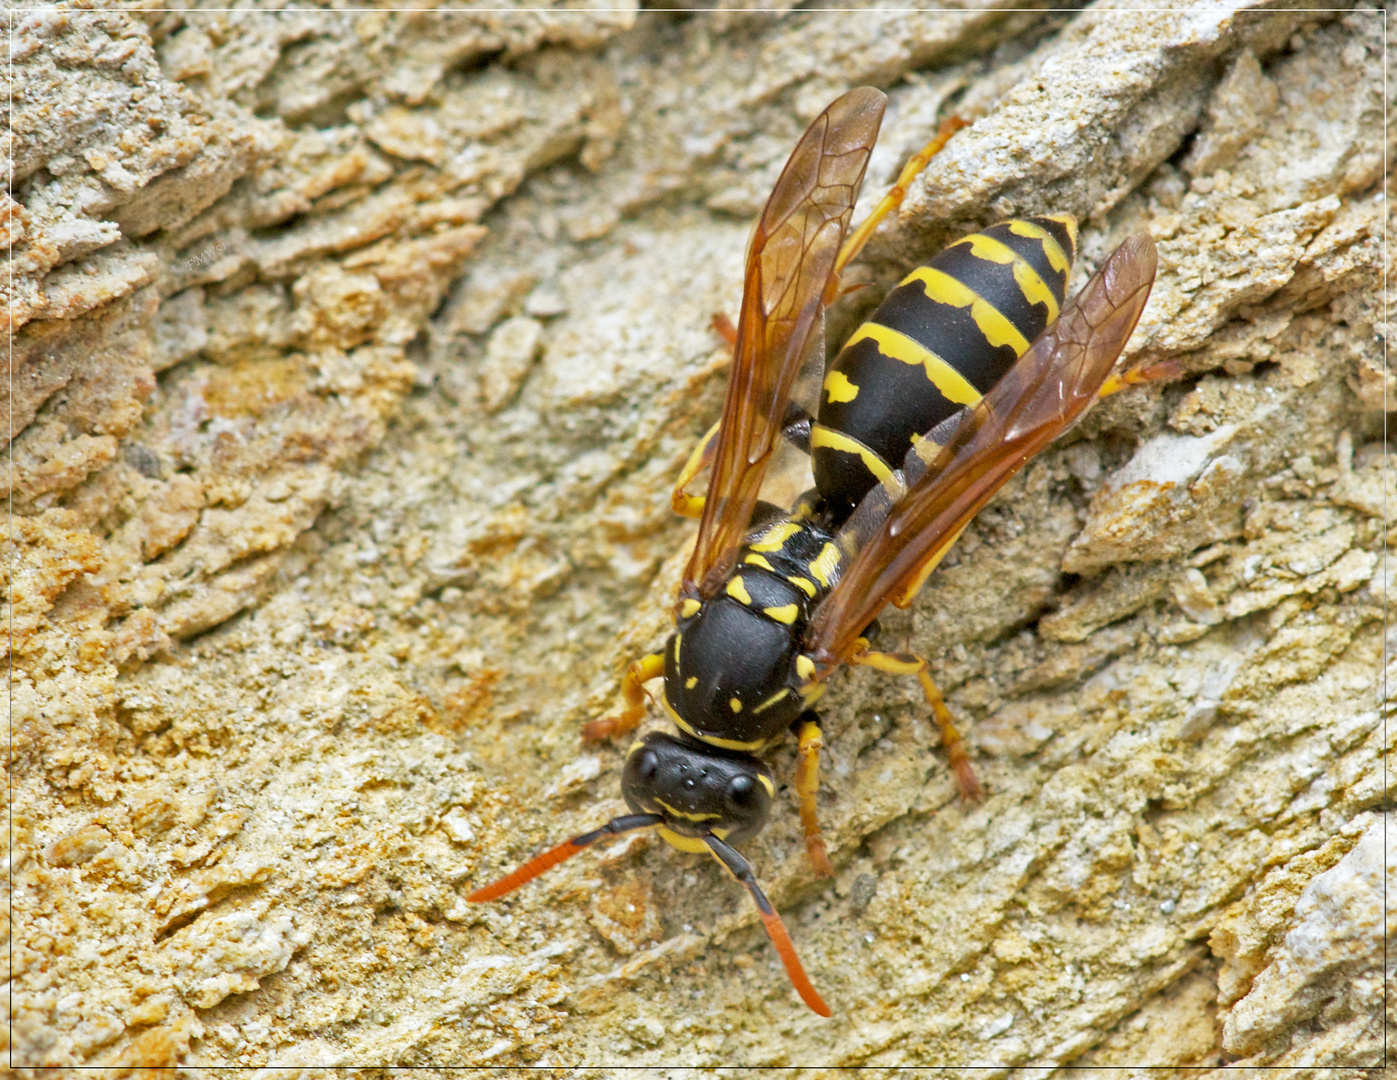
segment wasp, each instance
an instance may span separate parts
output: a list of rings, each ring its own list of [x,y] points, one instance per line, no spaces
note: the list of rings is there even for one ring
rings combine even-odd
[[[605,837],[649,827],[680,851],[712,854],[748,892],[796,990],[813,1012],[831,1015],[803,968],[779,916],[737,847],[761,831],[776,793],[773,775],[761,756],[792,731],[799,742],[795,778],[808,854],[817,874],[832,873],[816,814],[821,722],[815,708],[832,673],[846,663],[917,677],[941,731],[947,755],[966,796],[979,796],[978,780],[924,657],[873,648],[875,620],[888,601],[905,608],[969,522],[1003,484],[1102,396],[1166,374],[1164,366],[1112,371],[1144,308],[1156,271],[1156,251],[1147,233],[1130,236],[1069,303],[1065,295],[1077,240],[1075,219],[1057,214],[1010,220],[961,239],[904,278],[827,366],[814,416],[791,401],[804,358],[822,343],[823,313],[841,294],[841,273],[884,217],[901,203],[910,182],[964,122],[952,117],[907,164],[890,191],[858,229],[849,231],[851,216],[887,102],[880,90],[858,87],[836,100],[806,129],[780,175],[749,242],[739,322],[727,328],[734,355],[721,418],[695,448],[674,489],[674,509],[700,522],[673,610],[674,630],[661,651],[631,663],[621,682],[625,711],[585,726],[584,738],[596,739],[631,731],[646,714],[645,682],[664,677],[659,703],[678,732],[653,731],[632,744],[625,759],[620,788],[631,813],[570,839],[467,897],[476,903],[496,899]],[[815,484],[788,512],[759,501],[759,493],[774,451],[783,438],[809,453]],[[705,496],[690,495],[687,487],[705,466],[711,470]]]

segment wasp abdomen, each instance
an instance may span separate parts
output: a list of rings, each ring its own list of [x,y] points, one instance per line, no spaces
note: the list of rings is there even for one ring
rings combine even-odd
[[[975,404],[1059,315],[1075,250],[1075,223],[1071,218],[1042,216],[1008,221],[964,238],[906,276],[850,339],[828,368],[811,442],[813,471],[821,495],[836,515],[850,511],[871,487],[891,474],[914,440],[961,407]]]

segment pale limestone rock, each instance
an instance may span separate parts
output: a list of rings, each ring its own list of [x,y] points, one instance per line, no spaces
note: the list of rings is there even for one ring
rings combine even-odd
[[[776,4],[768,11],[49,11],[15,21],[8,195],[0,219],[11,257],[11,531],[14,1064],[135,1070],[237,1065],[291,1078],[322,1066],[923,1065],[1079,1073],[1146,1064],[1191,1077],[1224,1063],[1352,1076],[1381,1062],[1381,926],[1372,898],[1390,857],[1375,845],[1391,750],[1380,727],[1386,510],[1397,499],[1382,437],[1384,174],[1381,13],[1262,9],[829,11]],[[669,485],[720,407],[727,356],[710,317],[736,314],[749,228],[800,129],[838,92],[867,81],[891,93],[867,188],[875,197],[947,110],[970,118],[855,268],[869,285],[830,312],[828,338],[843,338],[886,287],[956,234],[1016,212],[1067,211],[1083,216],[1077,286],[1125,234],[1146,227],[1160,244],[1160,275],[1128,358],[1181,363],[1185,378],[1113,397],[1027,469],[971,525],[909,614],[887,613],[884,635],[926,654],[966,734],[987,800],[961,804],[916,684],[861,670],[831,680],[819,807],[837,876],[812,879],[789,786],[749,853],[835,1017],[821,1022],[800,1007],[739,889],[717,868],[640,834],[580,856],[502,903],[474,906],[463,895],[525,856],[624,811],[616,786],[623,746],[578,751],[579,725],[615,707],[617,673],[662,641],[691,526],[669,513]],[[783,784],[794,767],[789,745],[771,755]]]

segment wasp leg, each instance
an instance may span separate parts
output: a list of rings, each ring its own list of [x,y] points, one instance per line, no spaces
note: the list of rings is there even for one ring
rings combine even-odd
[[[869,651],[866,642],[861,639],[862,646],[850,659],[850,663],[893,674],[915,674],[919,680],[941,732],[944,747],[952,770],[955,774],[963,796],[972,801],[982,797],[982,789],[972,767],[962,739],[954,724],[952,716],[930,675],[928,661],[914,654]]]
[[[737,328],[727,315],[720,312],[713,315],[711,321],[711,328],[723,338],[730,347],[735,348],[737,344]]]
[[[1114,373],[1106,379],[1097,395],[1098,400],[1119,392],[1132,386],[1147,384],[1151,382],[1180,377],[1183,373],[1183,363],[1178,360],[1169,360],[1154,364],[1140,365],[1118,373]]]
[[[682,516],[698,519],[702,516],[706,500],[705,496],[690,494],[684,489],[702,469],[711,463],[716,449],[721,420],[710,428],[692,452],[677,481],[672,494],[672,509]]]
[[[611,736],[624,734],[634,729],[645,715],[647,696],[642,684],[663,674],[665,661],[663,652],[648,655],[629,664],[621,682],[621,691],[627,704],[626,709],[614,716],[593,720],[584,725],[582,735],[584,742],[596,742]]]
[[[795,786],[800,799],[801,817],[808,854],[816,877],[831,877],[833,873],[817,818],[816,799],[819,781],[819,753],[823,746],[818,714],[808,710],[795,721],[798,737],[798,761],[795,776]]]
[[[925,146],[910,158],[893,186],[865,220],[847,239],[836,261],[831,281],[837,286],[839,276],[848,263],[854,259],[882,220],[901,204],[913,179],[923,170],[957,130],[969,126],[969,122],[957,116],[951,116],[942,122],[935,137]]]
[[[712,426],[695,448],[676,482],[672,495],[672,509],[682,516],[696,519],[701,517],[706,501],[705,496],[689,494],[685,489],[702,469],[711,464],[716,450],[721,421]],[[790,406],[783,419],[782,436],[797,449],[806,454],[810,453],[810,435],[814,417],[798,406]]]

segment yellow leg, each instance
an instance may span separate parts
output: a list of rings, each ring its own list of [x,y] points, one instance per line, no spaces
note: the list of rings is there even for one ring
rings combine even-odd
[[[836,283],[841,272],[857,255],[882,220],[899,206],[906,196],[910,183],[945,145],[956,130],[968,126],[970,122],[953,115],[942,122],[934,139],[909,159],[894,185],[861,225],[848,237],[836,261],[833,278]]]
[[[683,516],[697,519],[701,517],[706,501],[705,496],[688,494],[685,489],[701,469],[710,464],[716,449],[716,440],[721,421],[712,426],[696,446],[679,477],[672,494],[672,506],[675,512]]]
[[[621,691],[628,706],[620,714],[591,721],[584,726],[582,735],[584,742],[595,742],[608,737],[628,733],[638,725],[645,714],[647,695],[643,688],[644,683],[663,674],[664,670],[664,653],[655,653],[630,663],[621,681]]]
[[[1098,399],[1104,398],[1132,386],[1141,385],[1165,379],[1177,378],[1183,374],[1183,363],[1178,360],[1169,360],[1150,365],[1140,365],[1109,376],[1097,394]]]
[[[893,674],[913,674],[917,676],[940,729],[946,753],[963,795],[968,799],[977,800],[982,797],[982,789],[972,767],[961,737],[954,724],[952,716],[930,675],[928,661],[914,654],[868,651],[867,643],[860,639],[862,646],[850,659],[850,663]]]
[[[808,853],[816,876],[828,877],[833,875],[826,848],[817,819],[816,798],[819,780],[819,753],[823,746],[821,730],[814,713],[806,713],[811,719],[802,719],[799,729],[798,760],[794,784],[800,798],[801,816]]]

